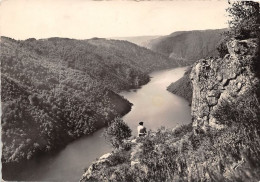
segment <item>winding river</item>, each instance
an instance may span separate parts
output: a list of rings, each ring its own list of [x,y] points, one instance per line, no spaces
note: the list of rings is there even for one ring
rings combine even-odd
[[[190,108],[187,101],[182,98],[167,91],[166,88],[169,84],[179,79],[184,73],[185,67],[178,68],[154,72],[150,74],[151,78],[151,81],[140,89],[122,92],[121,95],[123,96],[133,104],[132,110],[128,114],[123,117],[124,121],[130,126],[133,131],[133,135],[136,135],[136,128],[139,122],[143,121],[145,126],[149,129],[154,130],[163,126],[168,128],[172,128],[179,124],[186,124],[191,121]],[[84,171],[84,168],[88,167],[94,160],[102,155],[111,151],[111,147],[107,144],[101,135],[104,129],[102,129],[89,136],[83,137],[67,145],[63,150],[56,154],[51,156],[44,156],[38,160],[30,162],[30,166],[25,166],[25,170],[19,174],[19,180],[42,181],[79,181]]]

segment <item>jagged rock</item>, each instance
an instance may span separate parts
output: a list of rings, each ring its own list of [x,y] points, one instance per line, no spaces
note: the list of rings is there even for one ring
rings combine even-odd
[[[237,91],[241,90],[242,86],[242,83],[238,82],[237,85]]]
[[[132,145],[133,144],[136,144],[137,143],[137,139],[135,139],[131,140]]]
[[[225,78],[222,82],[222,85],[225,86],[226,86],[226,84],[228,80],[226,79]]]
[[[143,144],[139,143],[133,147],[131,152],[131,156],[130,160],[135,162],[138,163],[140,162],[136,160],[138,160],[138,153],[142,151],[141,149],[142,145]]]
[[[83,175],[80,181],[84,181],[90,179],[94,172],[96,171],[101,167],[105,167],[107,163],[109,163],[108,157],[112,154],[111,153],[107,153],[107,154],[102,155],[98,160],[92,163],[88,169]]]
[[[99,158],[99,162],[102,161],[106,160],[111,154],[112,153],[108,153],[103,155]]]
[[[218,99],[215,97],[207,97],[208,105],[209,106],[214,106],[218,103]]]
[[[118,181],[118,179],[121,179],[117,170],[113,171],[113,173],[109,176],[101,172],[108,168],[114,167],[118,165],[122,165],[122,163],[120,163],[120,160],[115,159],[115,155],[121,154],[125,152],[127,153],[127,159],[129,159],[127,163],[127,167],[140,171],[144,172],[144,174],[148,174],[148,167],[140,163],[140,156],[142,152],[142,150],[143,144],[139,142],[137,138],[133,139],[130,139],[122,141],[126,144],[127,143],[131,145],[129,151],[122,148],[117,149],[110,153],[105,154],[98,159],[89,166],[89,167],[83,175],[80,181],[82,182],[87,181]]]
[[[217,76],[217,79],[220,83],[222,81],[223,77],[221,73],[220,72]]]
[[[257,39],[249,39],[247,40],[233,40],[227,43],[229,54],[222,59],[217,58],[201,59],[194,65],[190,75],[193,87],[192,115],[193,119],[193,126],[195,130],[200,129],[205,130],[208,126],[216,128],[223,128],[222,122],[213,117],[212,113],[217,110],[223,101],[235,99],[244,95],[253,89],[253,87],[259,84],[259,80],[256,76],[252,69],[253,66],[257,60],[256,60],[258,48]]]
[[[219,97],[221,93],[220,94],[220,90],[211,90],[207,92],[208,97]]]

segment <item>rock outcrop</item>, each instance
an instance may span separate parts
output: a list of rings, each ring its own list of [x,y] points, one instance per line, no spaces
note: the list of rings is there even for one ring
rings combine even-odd
[[[79,181],[84,181],[86,179],[91,180],[92,174],[93,176],[94,171],[98,171],[100,169],[98,168],[105,167],[106,167],[109,162],[110,162],[109,160],[109,156],[111,156],[111,153],[106,153],[108,154],[105,154],[98,159],[97,161],[93,162],[89,168],[87,169],[83,175],[81,180]]]
[[[201,59],[194,65],[190,75],[193,87],[192,113],[194,131],[206,131],[209,127],[222,128],[226,126],[222,122],[215,118],[213,113],[218,110],[223,102],[231,102],[243,97],[250,93],[257,93],[256,88],[259,84],[259,80],[256,76],[254,68],[258,60],[258,39],[249,39],[247,40],[233,40],[227,43],[229,53],[223,58],[217,58]]]
[[[147,174],[148,170],[147,166],[143,164],[141,164],[140,157],[140,156],[142,152],[143,145],[140,141],[140,137],[139,139],[135,138],[135,139],[124,140],[123,143],[124,146],[128,146],[128,149],[123,147],[116,149],[110,153],[105,154],[91,164],[85,172],[79,182],[92,181],[128,181],[126,176],[119,176],[119,168],[121,167],[125,168],[129,170],[136,170],[141,171],[145,174]],[[108,172],[103,172],[107,170],[105,169],[112,169]]]

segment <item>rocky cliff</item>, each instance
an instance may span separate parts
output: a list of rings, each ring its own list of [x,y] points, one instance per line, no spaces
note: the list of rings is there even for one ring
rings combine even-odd
[[[191,71],[190,78],[192,80],[193,90],[192,110],[193,126],[196,131],[201,129],[206,131],[208,127],[221,128],[225,127],[225,123],[215,116],[217,112],[221,109],[226,102],[233,103],[249,95],[255,95],[257,90],[256,89],[259,84],[259,80],[256,75],[255,65],[259,60],[257,59],[258,49],[258,43],[256,39],[250,39],[248,40],[234,40],[227,43],[229,53],[223,58],[216,58],[202,59],[197,62]],[[228,112],[223,114],[229,114]]]

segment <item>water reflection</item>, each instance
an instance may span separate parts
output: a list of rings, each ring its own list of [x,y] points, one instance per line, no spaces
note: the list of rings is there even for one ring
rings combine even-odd
[[[172,128],[179,124],[186,124],[191,121],[190,108],[188,102],[184,99],[169,92],[165,89],[173,82],[176,81],[181,77],[182,77],[186,68],[177,68],[175,69],[167,70],[155,72],[151,74],[152,79],[148,84],[144,86],[136,92],[131,91],[127,92],[122,92],[121,95],[122,95],[131,102],[135,104],[134,105],[130,113],[129,113],[123,118],[130,126],[136,135],[136,128],[139,122],[140,121],[144,121],[146,127],[153,130],[164,126],[168,128]]]

